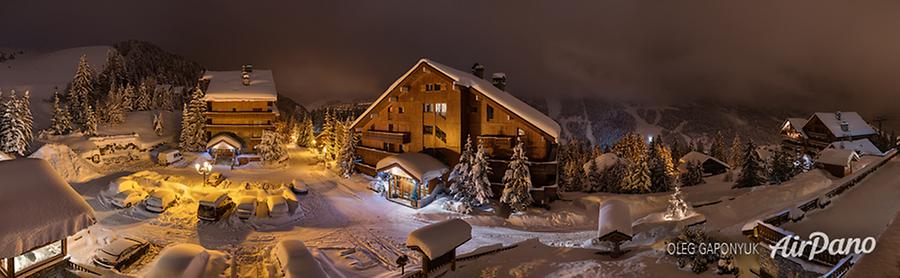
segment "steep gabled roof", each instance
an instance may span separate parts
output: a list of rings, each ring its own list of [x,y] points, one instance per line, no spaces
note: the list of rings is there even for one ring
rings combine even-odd
[[[483,94],[488,98],[496,102],[531,124],[555,138],[559,138],[561,129],[558,123],[545,114],[541,112],[510,94],[493,86],[489,81],[479,78],[473,75],[433,61],[426,58],[422,58],[411,69],[398,79],[363,113],[355,120],[352,126],[356,126],[359,122],[373,110],[375,106],[385,98],[409,75],[421,64],[426,64],[431,66],[452,79],[456,85],[472,88]]]
[[[679,160],[681,164],[691,161],[698,162],[702,164],[709,160],[711,160],[724,166],[727,168],[731,168],[732,167],[728,164],[711,156],[696,151],[692,151],[685,155]]]
[[[832,133],[835,137],[856,136],[869,135],[876,134],[876,131],[856,112],[840,112],[840,119],[838,119],[837,113],[825,112],[818,112],[811,116],[810,121],[814,118],[818,118]],[[841,127],[842,122],[846,122],[848,126],[848,131],[843,131]]]
[[[782,127],[782,129],[786,127],[788,125],[792,126],[794,130],[798,132],[799,132],[805,139],[806,135],[804,131],[803,128],[806,124],[808,121],[807,119],[799,118],[788,118],[785,122]]]

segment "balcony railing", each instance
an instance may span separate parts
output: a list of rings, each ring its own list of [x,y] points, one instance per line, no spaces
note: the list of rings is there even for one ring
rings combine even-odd
[[[397,132],[387,131],[369,130],[364,132],[363,137],[366,139],[374,140],[388,143],[399,144],[404,144],[410,142],[410,132]]]

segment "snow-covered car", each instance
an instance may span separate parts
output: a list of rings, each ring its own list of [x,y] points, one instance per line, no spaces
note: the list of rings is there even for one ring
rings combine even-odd
[[[183,160],[182,154],[179,150],[175,149],[169,149],[171,150],[166,150],[158,152],[157,157],[157,161],[160,165],[167,166],[180,161]]]
[[[159,257],[147,269],[149,270],[141,277],[156,278],[185,277],[220,277],[228,267],[228,255],[212,250],[207,250],[201,246],[193,244],[175,244],[166,247],[160,253]]]
[[[113,196],[111,203],[115,206],[121,208],[128,208],[133,206],[141,202],[147,198],[147,193],[141,190],[130,189],[120,192]]]
[[[137,182],[132,179],[128,177],[120,177],[110,182],[108,186],[107,191],[110,195],[114,195],[127,190],[140,190],[140,186]]]
[[[272,251],[272,255],[275,265],[275,272],[281,277],[285,277],[289,278],[296,277],[313,278],[328,277],[317,260],[313,256],[303,242],[298,239],[285,239],[278,242]]]
[[[92,259],[93,263],[98,266],[103,268],[120,270],[140,258],[148,249],[150,243],[145,240],[133,237],[122,237],[114,240],[110,243],[102,248],[98,249],[95,253]]]
[[[202,220],[211,221],[218,221],[235,207],[235,204],[229,196],[223,192],[220,192],[207,195],[200,200],[198,210],[198,218]]]
[[[267,199],[267,203],[269,211],[269,216],[272,218],[278,218],[286,216],[289,214],[289,208],[287,202],[285,198],[281,196],[269,196]]]
[[[206,185],[213,186],[213,187],[217,186],[226,180],[225,179],[225,178],[221,173],[215,172],[213,173],[212,173],[208,176],[206,181]]]
[[[177,196],[175,192],[170,189],[164,188],[160,188],[151,192],[148,197],[145,201],[145,208],[149,211],[159,213],[163,212],[170,207],[176,202]]]
[[[293,180],[292,179],[290,186],[291,191],[292,191],[297,194],[302,195],[308,194],[308,186],[304,183],[299,181]]]
[[[248,219],[256,214],[257,202],[257,198],[252,196],[245,196],[240,198],[237,206],[235,214],[241,219]]]

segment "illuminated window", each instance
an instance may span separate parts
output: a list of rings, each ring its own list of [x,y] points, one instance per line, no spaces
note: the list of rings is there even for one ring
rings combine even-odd
[[[525,136],[525,131],[523,129],[517,128],[517,135],[520,136]]]
[[[436,103],[435,106],[435,112],[442,116],[442,117],[446,117],[447,109],[447,104],[445,103]]]
[[[425,103],[423,109],[424,112],[432,112],[432,104],[430,103]]]

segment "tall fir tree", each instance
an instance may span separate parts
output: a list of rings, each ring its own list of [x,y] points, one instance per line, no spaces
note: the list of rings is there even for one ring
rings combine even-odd
[[[63,135],[71,133],[73,130],[71,119],[68,110],[65,106],[61,103],[60,98],[58,93],[54,93],[53,103],[53,113],[49,130],[50,134],[55,135]]]
[[[108,50],[105,66],[98,76],[96,89],[97,93],[102,93],[115,92],[109,88],[111,88],[113,84],[123,84],[126,80],[126,73],[124,57],[122,57],[116,49],[112,48]],[[96,96],[96,99],[102,99],[109,96]]]
[[[341,142],[341,147],[339,161],[340,159],[340,168],[343,177],[348,178],[352,176],[355,172],[355,163],[357,159],[356,150],[356,143],[358,139],[356,135],[351,128],[352,122],[348,121],[342,125],[342,129],[344,130]]]
[[[530,193],[532,185],[530,172],[528,164],[528,160],[525,154],[524,145],[521,139],[513,150],[513,154],[507,170],[504,175],[503,180],[504,187],[500,201],[509,206],[515,211],[520,212],[525,210],[534,202]]]
[[[86,117],[84,125],[82,127],[81,131],[84,135],[93,136],[97,134],[98,123],[98,119],[96,117],[92,106],[88,106],[89,111],[83,115]]]
[[[337,135],[336,132],[335,121],[333,116],[330,110],[327,110],[324,115],[324,120],[322,128],[322,133],[321,137],[323,141],[324,149],[324,157],[326,163],[335,160],[335,141]]]
[[[678,160],[689,152],[690,152],[689,146],[685,146],[680,140],[676,138],[676,139],[672,141],[671,150],[672,163],[677,165]]]
[[[629,165],[625,162],[620,160],[615,162],[614,164],[601,172],[600,181],[601,179],[600,187],[597,191],[603,192],[620,193],[625,193],[624,187],[623,187],[625,175]]]
[[[562,190],[568,192],[574,192],[581,191],[584,187],[584,173],[583,169],[579,166],[580,162],[574,158],[569,158],[563,166],[563,177],[562,181],[563,183]]]
[[[702,166],[699,162],[692,161],[688,161],[685,165],[686,172],[680,176],[681,184],[683,186],[691,186],[700,184],[704,183],[703,177]]]
[[[153,102],[152,101],[156,86],[155,81],[152,77],[147,77],[142,80],[138,88],[137,95],[137,99],[135,105],[135,110],[143,111],[150,110],[154,107],[152,107]]]
[[[621,184],[623,191],[630,193],[644,193],[651,192],[651,186],[650,171],[648,161],[647,144],[639,134],[632,132],[627,135],[613,148],[617,155],[629,162],[624,178]]]
[[[124,89],[114,84],[111,88],[110,92],[107,96],[105,102],[105,106],[107,118],[107,122],[112,125],[118,125],[124,123],[126,117],[125,113],[125,109],[123,106],[123,93]]]
[[[204,114],[206,111],[206,104],[203,100],[203,92],[198,86],[191,94],[189,103],[185,105],[183,110],[182,129],[180,136],[180,145],[183,150],[188,151],[202,151],[205,147],[206,143],[208,139],[205,130],[205,126],[206,118]]]
[[[448,176],[448,183],[451,197],[458,201],[468,201],[472,200],[468,185],[470,184],[469,178],[471,177],[470,173],[471,165],[474,155],[474,151],[472,145],[471,136],[467,136],[466,144],[464,146],[461,152],[459,162],[454,167]]]
[[[741,172],[739,178],[737,179],[735,187],[749,187],[761,185],[766,181],[765,177],[763,176],[764,170],[764,163],[759,156],[755,145],[752,140],[751,140],[746,143],[743,153],[743,163]]]
[[[161,112],[159,113],[154,113],[153,122],[154,133],[158,136],[162,136],[164,131],[163,124],[163,116]]]
[[[769,180],[776,184],[780,184],[789,180],[797,173],[797,168],[794,163],[794,159],[788,154],[782,150],[776,150],[772,157],[771,166],[769,172]]]
[[[25,142],[25,149],[29,149],[34,139],[33,132],[33,128],[34,120],[30,104],[30,91],[26,90],[22,98],[18,99],[21,103],[19,107],[19,116],[23,123],[23,130]]]
[[[271,163],[275,163],[280,162],[287,158],[287,151],[283,144],[280,143],[278,137],[280,136],[274,131],[268,130],[264,130],[262,136],[262,140],[256,147],[259,153],[260,157],[264,162]]]
[[[721,161],[728,161],[729,159],[726,148],[725,141],[724,137],[721,131],[716,133],[716,134],[713,140],[712,144],[710,148],[710,153],[709,155]]]
[[[651,191],[656,192],[662,192],[670,190],[671,188],[675,186],[675,179],[674,166],[671,162],[671,156],[668,150],[668,148],[663,145],[662,140],[658,138],[659,139],[655,140],[650,148],[648,156],[648,164],[650,169],[651,185]]]
[[[315,140],[314,127],[312,121],[312,117],[308,114],[304,119],[300,127],[298,134],[298,138],[297,145],[303,147],[315,147],[313,143]]]
[[[588,166],[587,171],[585,174],[586,178],[585,181],[585,185],[583,191],[588,192],[593,192],[600,191],[602,187],[602,174],[595,161],[596,160],[592,159],[588,161]]]
[[[481,140],[479,140],[478,146],[472,161],[472,166],[469,179],[472,188],[471,190],[474,204],[477,206],[487,204],[493,195],[489,178],[491,171],[486,150]]]
[[[137,100],[136,91],[133,85],[127,84],[122,92],[121,97],[122,101],[121,102],[122,109],[126,112],[136,111],[136,104]]]
[[[4,102],[3,111],[0,111],[0,152],[9,153],[15,153],[21,156],[27,151],[28,144],[25,132],[26,125],[21,115],[22,107],[21,101],[17,98],[14,89],[7,100],[3,100],[0,94],[0,102]]]
[[[67,100],[68,109],[73,119],[74,123],[80,126],[85,125],[87,118],[87,113],[92,113],[92,110],[87,108],[94,102],[91,98],[94,90],[93,87],[94,82],[93,77],[94,73],[87,60],[86,56],[82,55],[79,61],[74,78],[71,83],[68,91]]]

